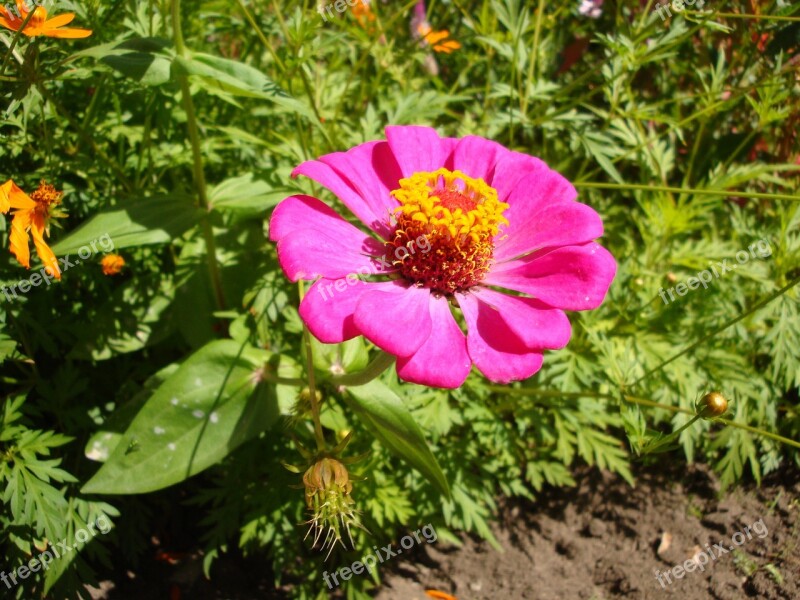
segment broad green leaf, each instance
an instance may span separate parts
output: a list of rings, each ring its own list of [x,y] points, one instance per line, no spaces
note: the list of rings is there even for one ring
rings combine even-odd
[[[147,86],[158,86],[170,81],[171,57],[159,53],[170,43],[156,38],[141,38],[100,45],[75,54],[72,58],[87,57],[97,58],[103,63],[124,75]]]
[[[274,424],[280,414],[275,387],[258,382],[257,373],[270,357],[269,353],[228,340],[221,340],[210,343],[188,358],[147,401],[111,454],[108,460],[83,488],[83,493],[113,494],[144,493],[161,489],[180,482],[218,462],[244,442]]]
[[[88,440],[84,449],[84,454],[88,459],[99,462],[106,462],[124,436],[125,432],[148,399],[163,383],[177,371],[179,365],[174,363],[165,367],[149,378],[145,383],[143,389],[130,400],[122,405],[114,411]]]
[[[397,394],[377,379],[365,385],[347,388],[345,398],[349,405],[364,423],[385,446],[397,454],[420,472],[444,494],[449,498],[450,494],[448,483],[435,457],[429,448],[422,432]]]
[[[158,196],[150,198],[129,200],[96,215],[55,244],[52,248],[56,255],[63,256],[83,250],[91,254],[130,247],[154,244],[168,243],[180,236],[201,220],[204,213],[193,205],[188,197],[174,196]]]
[[[264,213],[275,206],[292,192],[286,189],[274,189],[269,183],[259,180],[255,180],[253,174],[249,174],[225,180],[209,192],[209,199],[215,209],[254,213]]]
[[[309,118],[314,123],[319,123],[312,110],[307,106],[284,92],[277,84],[256,68],[241,62],[195,52],[190,58],[176,57],[174,64],[175,68],[196,79],[209,88],[236,96],[265,99],[286,110],[298,113]]]

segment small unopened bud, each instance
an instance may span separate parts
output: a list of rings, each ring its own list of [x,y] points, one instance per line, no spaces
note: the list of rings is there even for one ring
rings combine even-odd
[[[293,416],[296,419],[302,419],[311,413],[312,405],[312,397],[309,388],[304,388],[298,395],[292,410]],[[320,391],[316,389],[315,394],[317,403],[321,403],[323,398]]]
[[[331,551],[338,541],[344,547],[343,534],[346,530],[352,546],[351,526],[361,526],[354,508],[355,502],[350,495],[352,490],[352,483],[346,467],[335,458],[324,457],[319,459],[307,469],[303,477],[307,505],[312,514],[309,532],[314,531],[314,546],[322,537],[322,548],[328,547]]]
[[[718,417],[724,414],[728,408],[728,401],[720,392],[710,392],[703,396],[697,405],[697,411],[700,416],[705,417]]]

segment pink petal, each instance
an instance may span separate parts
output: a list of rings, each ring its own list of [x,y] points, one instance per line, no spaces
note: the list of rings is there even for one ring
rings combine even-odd
[[[378,219],[372,224],[366,223],[386,239],[392,232],[390,221],[394,210],[399,204],[389,193],[398,188],[401,175],[399,167],[388,144],[382,140],[359,145],[345,153],[335,153],[324,156],[318,160],[330,166],[341,176],[349,181],[351,185]]]
[[[540,201],[538,209],[535,209],[520,222],[501,231],[498,237],[494,254],[495,259],[500,262],[546,247],[584,244],[602,236],[604,231],[602,219],[590,206],[576,202],[560,202],[550,205]]]
[[[559,349],[566,346],[571,336],[571,326],[568,318],[562,310],[553,308],[535,299],[513,296],[482,287],[477,287],[472,290],[470,295],[478,299],[482,312],[495,314],[521,342],[528,349]]]
[[[497,190],[499,199],[504,202],[509,202],[512,192],[518,190],[520,181],[532,175],[541,175],[551,170],[541,159],[518,152],[508,151],[505,155],[501,156],[496,165],[491,185]]]
[[[570,202],[575,200],[577,193],[571,183],[540,160],[522,155],[524,158],[516,157],[510,160],[501,160],[496,169],[493,185],[498,191],[498,198],[510,205],[504,214],[510,225],[502,227],[496,239],[497,243],[505,237],[507,241],[513,241],[525,228],[534,214],[540,214],[557,204]],[[518,169],[518,171],[509,171],[509,169]]]
[[[352,273],[374,274],[383,272],[381,262],[372,257],[382,256],[385,250],[382,244],[352,227],[352,231],[323,232],[317,229],[303,229],[292,231],[279,240],[277,247],[279,261],[288,278],[292,281],[303,279],[311,280],[321,276],[331,279],[343,278]]]
[[[390,126],[385,129],[388,143],[397,162],[400,167],[402,177],[408,177],[417,172],[423,171],[427,172],[434,171],[444,166],[449,151],[433,128],[420,126]]]
[[[302,229],[312,229],[323,232],[330,232],[336,236],[343,235],[347,240],[354,236],[356,231],[362,239],[364,234],[342,218],[338,213],[318,199],[310,196],[302,195],[296,195],[287,198],[278,204],[274,210],[269,224],[270,240],[278,241],[297,230]]]
[[[313,335],[324,343],[339,343],[362,334],[353,320],[356,307],[363,294],[388,286],[395,287],[391,282],[369,282],[349,280],[340,279],[335,281],[323,278],[314,283],[308,291],[300,304],[299,313]],[[344,280],[346,284],[337,283]]]
[[[443,297],[430,296],[429,311],[432,324],[430,334],[425,342],[412,356],[398,359],[397,366],[398,375],[404,380],[422,385],[451,389],[457,388],[465,381],[471,370],[471,363],[467,350],[465,337],[452,315],[448,300]]]
[[[431,297],[430,290],[410,285],[406,282],[398,280],[390,283],[379,290],[371,290],[363,294],[357,303],[354,317],[356,326],[363,335],[381,349],[396,356],[408,356],[417,351],[431,333],[431,319],[429,305]]]
[[[496,286],[528,294],[553,307],[568,310],[592,310],[601,304],[615,275],[617,266],[613,256],[597,243],[592,242],[581,246],[569,246],[534,254],[523,259],[495,265],[484,280],[484,284]]]
[[[478,369],[491,381],[502,383],[526,379],[538,371],[543,364],[543,355],[539,352],[530,352],[501,317],[500,313],[478,299],[474,294],[455,294],[468,326],[467,345],[470,357]]]
[[[446,162],[446,166],[451,170],[459,170],[469,177],[483,179],[487,184],[491,185],[497,162],[511,153],[501,145],[497,143],[478,136],[467,136],[456,141],[450,157]]]
[[[397,202],[389,195],[389,191],[397,188],[401,173],[387,142],[374,141],[359,145],[346,152],[339,152],[325,155],[318,160],[306,161],[293,170],[292,176],[304,175],[316,181],[330,190],[351,210],[354,215],[375,232],[386,238],[390,235],[392,228],[390,221],[393,209],[397,206]]]

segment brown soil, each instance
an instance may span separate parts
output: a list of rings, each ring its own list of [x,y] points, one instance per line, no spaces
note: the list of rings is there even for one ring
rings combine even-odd
[[[589,470],[578,474],[579,488],[552,490],[531,503],[507,505],[494,531],[505,552],[499,553],[486,543],[466,538],[461,549],[435,544],[426,546],[408,562],[401,561],[376,600],[427,600],[425,588],[447,592],[461,600],[520,599],[553,600],[650,599],[677,598],[692,600],[755,598],[792,600],[800,598],[800,478],[797,472],[770,477],[760,488],[738,489],[720,497],[717,480],[703,467],[690,467],[666,476],[655,470],[641,472],[635,490],[620,479]],[[654,572],[665,573],[707,547],[720,556],[697,570],[683,574],[679,579],[662,575],[663,587]],[[713,547],[720,542],[730,551],[723,554]],[[750,526],[750,540],[745,533]],[[763,524],[752,525],[763,518]]]
[[[533,502],[506,502],[494,531],[504,551],[499,553],[487,543],[463,536],[463,547],[448,546],[442,541],[422,546],[389,562],[384,585],[375,600],[430,600],[424,590],[433,589],[451,594],[459,600],[564,600],[647,599],[726,600],[744,598],[800,600],[800,472],[794,469],[771,475],[759,489],[750,485],[721,495],[716,478],[705,467],[680,465],[667,474],[662,466],[639,470],[636,489],[619,478],[588,469],[577,472],[578,487],[547,490]],[[244,600],[289,598],[285,592],[274,591],[263,571],[222,558],[215,566],[211,583],[201,578],[199,557],[171,567],[163,564],[142,570],[135,581],[102,584],[105,590],[92,590],[92,597],[111,600],[175,598]],[[699,569],[676,578],[670,570],[695,556],[700,563],[707,548],[719,555]],[[714,544],[730,549],[737,540],[741,544],[722,555]],[[663,587],[654,575],[660,571]]]

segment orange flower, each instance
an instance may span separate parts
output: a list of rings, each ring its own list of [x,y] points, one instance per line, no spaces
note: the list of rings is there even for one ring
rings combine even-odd
[[[60,29],[69,23],[75,18],[75,13],[64,13],[48,20],[47,10],[42,6],[36,6],[28,23],[22,28],[23,24],[31,12],[27,6],[26,0],[16,0],[16,11],[0,5],[0,26],[15,31],[22,29],[22,33],[28,37],[43,36],[57,38],[85,38],[92,34],[92,30],[82,29]],[[34,3],[39,4],[41,0]]]
[[[370,0],[357,0],[355,4],[352,8],[352,13],[362,27],[363,27],[369,22],[374,22],[376,18],[375,14],[372,11],[370,5]]]
[[[426,595],[435,600],[457,600],[456,597],[444,592],[442,592],[435,590],[425,590]]]
[[[458,41],[445,39],[450,35],[448,30],[437,31],[433,31],[431,27],[428,23],[423,23],[418,27],[418,31],[426,43],[433,47],[434,51],[449,54],[462,47]],[[442,44],[442,40],[446,40]]]
[[[49,220],[53,217],[62,217],[66,215],[55,207],[61,202],[62,192],[56,191],[54,187],[42,181],[38,189],[28,197],[11,179],[0,186],[0,212],[5,214],[11,209],[17,209],[13,214],[10,237],[10,250],[22,265],[30,270],[29,231],[32,236],[37,253],[44,264],[46,272],[57,279],[62,279],[56,256],[47,244],[44,238],[49,235]]]
[[[127,263],[122,256],[115,254],[109,254],[104,256],[101,262],[103,273],[108,276],[113,276],[119,274]]]

